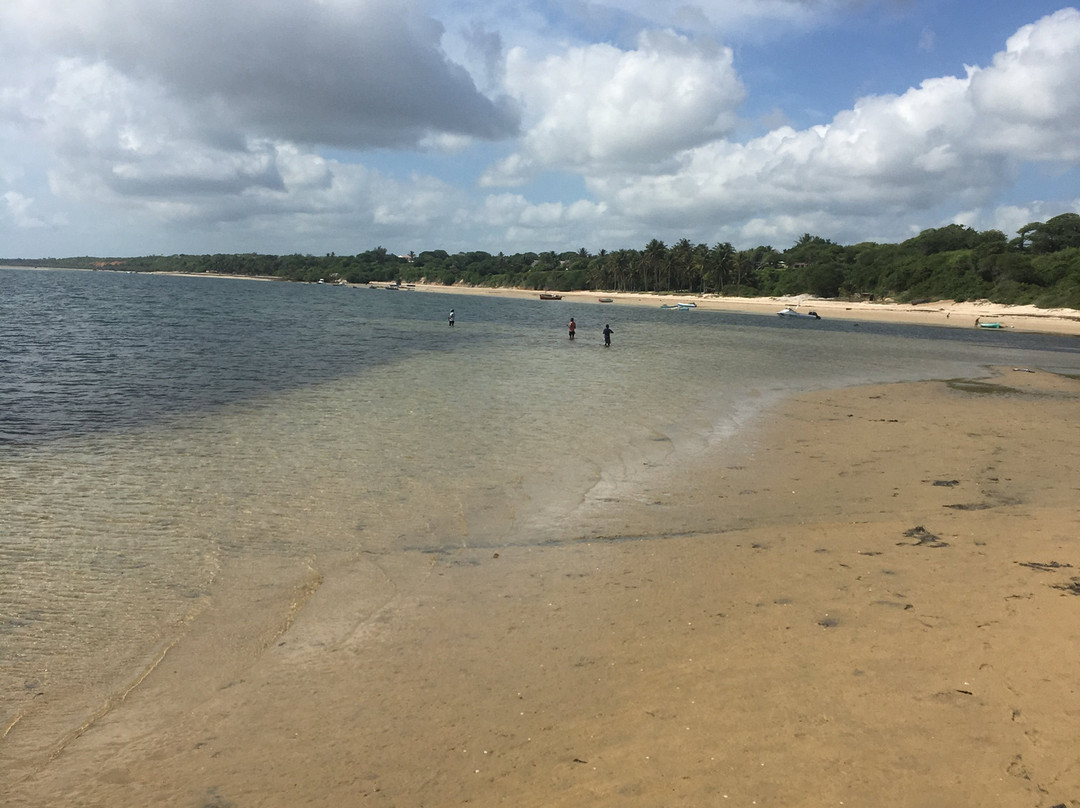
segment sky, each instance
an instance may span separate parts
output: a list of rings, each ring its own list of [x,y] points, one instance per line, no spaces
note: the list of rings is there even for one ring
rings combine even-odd
[[[380,247],[400,255],[432,249],[499,253],[642,248],[651,240],[789,248],[806,232],[844,244],[903,241],[925,229],[954,223],[1013,236],[1023,225],[1080,208],[1080,10],[1039,0],[557,0],[2,0],[0,21],[0,257],[132,256],[189,253],[353,254]]]

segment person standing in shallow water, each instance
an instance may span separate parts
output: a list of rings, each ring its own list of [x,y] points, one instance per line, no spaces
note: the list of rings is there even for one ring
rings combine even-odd
[[[571,318],[568,324],[569,337],[570,341],[575,339],[576,325],[574,318]]]
[[[455,323],[455,310],[451,308],[448,318],[448,326],[453,327]]]
[[[604,347],[611,347],[611,336],[613,332],[608,323],[603,330],[604,342]]]

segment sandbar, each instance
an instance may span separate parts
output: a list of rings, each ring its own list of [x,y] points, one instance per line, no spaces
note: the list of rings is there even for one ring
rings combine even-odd
[[[321,558],[319,569],[276,571],[291,584],[240,618],[208,614],[121,703],[46,760],[0,777],[9,806],[471,806],[1057,806],[1080,802],[1076,650],[1080,645],[1080,421],[1080,379],[1002,367],[989,378],[882,385],[806,393],[786,400],[719,460],[703,459],[623,502],[599,502],[562,541],[539,547],[465,548],[443,555]]]

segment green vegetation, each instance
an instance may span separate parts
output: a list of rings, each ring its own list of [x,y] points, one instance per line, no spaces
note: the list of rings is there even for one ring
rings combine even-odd
[[[956,224],[928,230],[900,244],[859,243],[847,247],[807,233],[783,253],[768,246],[736,251],[730,243],[693,244],[685,238],[670,246],[654,239],[641,250],[522,253],[513,255],[433,250],[395,257],[381,247],[352,256],[270,255],[252,254],[155,256],[119,259],[85,257],[64,259],[6,260],[9,265],[120,269],[130,271],[235,274],[311,282],[420,282],[570,291],[704,293],[737,296],[810,294],[821,297],[876,299],[889,298],[904,302],[937,299],[967,300],[974,299],[1080,309],[1080,214],[1068,213],[1026,225],[1011,241],[999,230],[981,232]]]

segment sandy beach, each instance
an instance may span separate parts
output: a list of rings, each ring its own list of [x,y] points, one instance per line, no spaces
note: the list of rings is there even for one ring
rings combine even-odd
[[[744,436],[726,463],[694,466],[631,501],[595,502],[581,533],[539,548],[461,549],[446,556],[346,556],[319,559],[319,566],[269,571],[289,585],[238,617],[225,590],[148,674],[85,728],[58,740],[48,759],[23,760],[0,776],[7,806],[497,806],[828,806],[1080,806],[1080,700],[1075,673],[1080,631],[1080,517],[1076,509],[1080,463],[1080,379],[1002,367],[992,378],[864,387],[801,395],[782,404],[764,428]]]
[[[975,327],[976,320],[1000,323],[1001,327],[1019,331],[1080,336],[1080,311],[1072,309],[1044,309],[1033,306],[997,304],[986,301],[937,301],[909,304],[886,301],[849,301],[815,298],[807,296],[745,298],[708,295],[660,295],[645,293],[559,292],[564,301],[592,302],[602,306],[659,306],[664,303],[690,302],[702,309],[771,315],[788,306],[802,312],[815,311],[824,318],[859,321],[870,321],[966,328]],[[534,290],[416,284],[412,287],[419,291],[439,293],[537,298],[540,293]],[[600,298],[610,299],[611,303],[600,303]]]

